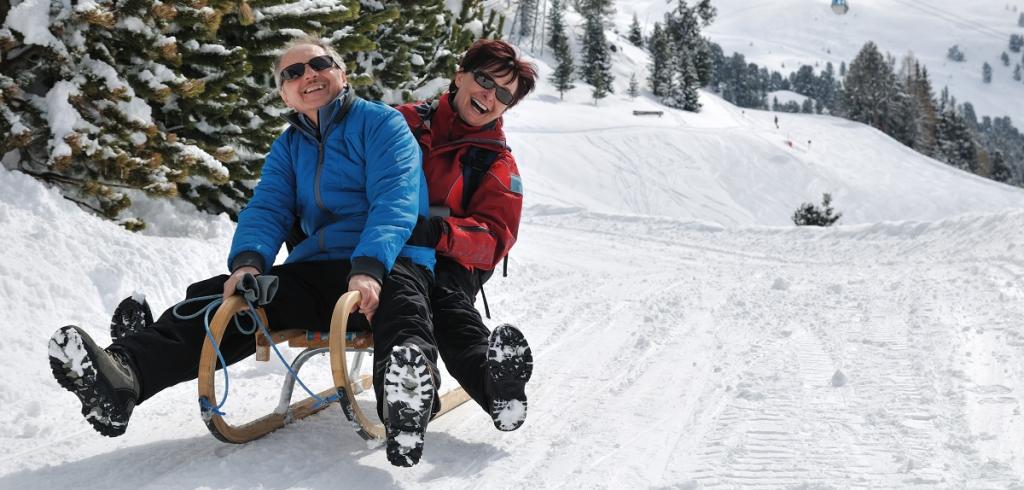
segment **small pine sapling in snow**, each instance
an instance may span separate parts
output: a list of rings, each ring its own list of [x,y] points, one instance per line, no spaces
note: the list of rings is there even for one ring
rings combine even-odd
[[[826,227],[832,225],[841,218],[842,213],[836,213],[831,204],[831,195],[828,193],[823,193],[821,208],[812,203],[803,203],[794,213],[791,219],[798,226],[821,226]]]
[[[960,49],[958,45],[952,45],[947,52],[947,58],[955,62],[961,62],[965,61],[965,57],[963,53]]]

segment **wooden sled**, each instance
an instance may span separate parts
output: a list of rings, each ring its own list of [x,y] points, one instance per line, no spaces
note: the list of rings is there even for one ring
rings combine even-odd
[[[372,334],[368,332],[347,332],[349,315],[360,300],[360,293],[352,291],[343,295],[335,305],[329,334],[326,339],[322,333],[302,330],[286,330],[270,333],[274,343],[288,342],[289,346],[305,348],[292,363],[292,370],[297,373],[307,360],[320,353],[329,351],[334,387],[321,391],[317,396],[323,398],[338,395],[343,412],[358,434],[366,440],[384,440],[386,435],[382,424],[366,416],[355,399],[356,395],[372,388],[372,375],[358,375],[364,356],[373,350]],[[216,405],[215,380],[218,359],[208,336],[202,348],[198,374],[198,390],[203,420],[213,435],[223,442],[241,444],[257,439],[284,426],[323,410],[327,405],[317,407],[317,401],[312,397],[290,404],[295,380],[289,373],[285,378],[278,407],[270,414],[240,425],[229,424],[222,416],[207,408]],[[214,340],[220,343],[226,328],[233,327],[231,319],[246,306],[244,299],[237,295],[230,298],[218,308],[211,323],[210,328]],[[469,400],[469,396],[459,387],[441,396],[441,409],[433,418],[437,418]],[[256,331],[256,360],[268,361],[270,346],[261,330]],[[261,308],[256,312],[264,324],[269,326],[265,313]],[[350,370],[347,357],[348,353],[355,353]]]

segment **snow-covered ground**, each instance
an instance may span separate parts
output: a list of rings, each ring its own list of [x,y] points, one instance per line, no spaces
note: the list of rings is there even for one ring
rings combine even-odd
[[[90,216],[22,174],[0,172],[0,301],[10,338],[1,344],[0,488],[78,487],[83,488],[152,488],[515,487],[766,487],[944,487],[999,488],[1024,483],[1024,421],[1020,414],[1024,350],[1024,193],[918,157],[866,127],[824,117],[786,114],[782,121],[797,138],[813,130],[814,147],[788,147],[770,124],[771,113],[743,112],[707,95],[703,116],[668,112],[660,119],[638,121],[626,109],[647,104],[614,98],[599,105],[549,101],[543,90],[509,119],[510,137],[520,159],[529,197],[520,240],[512,255],[510,275],[487,286],[495,323],[520,324],[534,347],[536,363],[527,424],[516,433],[498,433],[481,410],[469,404],[430,425],[424,459],[415,469],[396,469],[354,435],[337,407],[244,446],[223,445],[208,434],[198,415],[194,382],[176,386],[137,408],[125,437],[101,438],[81,419],[77,400],[57,386],[47,367],[45,341],[56,327],[74,322],[104,340],[110,312],[120,298],[141,289],[159,311],[176,302],[190,282],[221,272],[232,228],[226,220],[161,209],[150,219],[171,233],[133,234]],[[282,376],[281,366],[246,361],[233,368],[228,412],[236,421],[271,410]],[[784,223],[797,202],[823,190],[835,192],[848,224],[830,229],[798,229]],[[311,386],[329,384],[326,358],[303,370]],[[847,382],[832,386],[837,369]]]
[[[1015,64],[1024,64],[1024,55],[1008,51],[1010,34],[1024,34],[1024,28],[1017,25],[1019,16],[1024,10],[1024,0],[848,0],[850,12],[843,16],[832,14],[829,0],[712,0],[719,16],[706,31],[711,40],[721,45],[727,56],[739,51],[749,61],[787,74],[805,63],[821,69],[831,60],[837,71],[841,62],[850,63],[866,41],[872,41],[898,59],[910,51],[927,67],[936,92],[946,85],[959,102],[972,101],[979,116],[1010,116],[1018,127],[1024,122],[1024,83],[1012,79]],[[634,13],[649,35],[654,22],[662,22],[664,13],[676,7],[676,0],[617,0],[616,26],[624,36]],[[967,58],[963,63],[952,62],[945,57],[952,45],[958,45]],[[994,69],[991,85],[982,82],[982,64],[987,61]],[[1011,58],[1010,66],[1004,66],[999,57],[1005,50]]]
[[[366,447],[336,407],[246,445],[227,445],[211,437],[199,417],[195,383],[182,383],[138,407],[124,437],[102,438],[80,417],[77,399],[59,387],[49,372],[45,342],[61,325],[79,324],[104,344],[110,315],[120,298],[141,290],[158,312],[180,299],[189,283],[222,272],[233,226],[229,221],[154,202],[139,208],[153,226],[136,235],[87,214],[25,175],[0,170],[0,304],[8,337],[0,346],[0,488],[552,488],[1024,488],[1024,419],[1020,413],[1024,388],[1024,190],[981,179],[920,156],[869,127],[824,116],[780,114],[777,130],[771,113],[738,109],[705,92],[702,114],[687,114],[616,94],[594,105],[585,86],[566,94],[564,101],[544,82],[535,95],[508,114],[507,129],[524,178],[527,210],[506,278],[495,278],[487,286],[493,321],[519,324],[534,347],[535,364],[527,423],[517,432],[499,433],[480,409],[469,403],[429,425],[423,461],[411,470],[391,467],[380,449]],[[235,422],[268,412],[275,405],[283,367],[247,360],[231,368],[231,393],[225,410]],[[844,220],[830,229],[795,228],[788,217],[802,201],[817,201],[823,191],[832,193]],[[318,358],[304,368],[303,377],[314,389],[330,383],[327,358]],[[615,59],[619,77],[644,64],[642,52],[626,48]],[[666,111],[662,117],[633,117],[633,109]]]

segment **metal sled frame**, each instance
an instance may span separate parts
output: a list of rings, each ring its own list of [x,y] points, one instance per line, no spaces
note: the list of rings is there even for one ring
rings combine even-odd
[[[335,304],[328,340],[314,333],[308,335],[306,330],[286,330],[270,333],[274,343],[288,342],[290,347],[305,347],[290,365],[295,373],[314,355],[328,351],[335,386],[320,392],[317,396],[324,398],[337,394],[344,413],[358,434],[366,440],[385,440],[384,425],[366,416],[355,399],[359,393],[372,388],[372,375],[357,376],[365,355],[372,352],[373,342],[371,333],[347,333],[348,317],[360,300],[359,292],[347,292]],[[317,403],[312,397],[290,404],[295,380],[289,373],[283,383],[278,407],[270,414],[240,425],[232,425],[221,416],[211,411],[203,410],[202,415],[207,427],[216,438],[224,442],[240,444],[257,439],[284,426],[318,412],[327,406],[316,407]],[[215,377],[218,360],[214,349],[208,337],[203,345],[198,372],[198,396],[213,405],[216,400]],[[219,343],[226,329],[232,324],[231,319],[247,305],[240,296],[233,296],[220,306],[214,316],[210,328],[214,340]],[[469,396],[459,387],[441,396],[441,409],[433,418],[439,417],[469,400]],[[268,361],[270,347],[261,331],[256,331],[257,345],[256,360]],[[269,326],[264,310],[256,310],[262,322]],[[355,353],[351,369],[349,369],[347,355]]]

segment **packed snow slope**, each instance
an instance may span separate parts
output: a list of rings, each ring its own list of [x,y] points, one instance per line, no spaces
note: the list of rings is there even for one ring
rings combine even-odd
[[[574,208],[529,207],[508,276],[487,286],[494,320],[521,325],[534,347],[535,363],[528,422],[518,432],[499,433],[481,409],[468,404],[430,425],[424,459],[412,470],[390,467],[381,449],[367,448],[335,407],[245,446],[225,445],[208,434],[199,416],[194,382],[173,387],[137,408],[126,435],[115,439],[101,437],[81,418],[76,398],[60,389],[49,373],[45,341],[56,327],[75,322],[104,343],[109,313],[120,298],[141,289],[158,310],[173,304],[189,282],[220,272],[230,233],[226,222],[209,220],[187,238],[134,235],[84,213],[28,177],[0,172],[0,239],[6,244],[0,265],[0,295],[8,337],[1,345],[0,488],[463,488],[472,487],[689,488],[1006,487],[1024,484],[1022,397],[1024,393],[1024,258],[1024,210],[964,215],[940,221],[868,224],[821,229],[786,227],[723,227],[670,218],[610,214]],[[225,410],[236,423],[266,412],[274,406],[283,368],[249,360],[231,367],[232,390]],[[328,384],[328,361],[322,357],[303,369],[305,380],[314,387]],[[181,214],[166,219],[202,220]]]
[[[959,102],[971,101],[979,115],[1010,116],[1019,127],[1024,110],[1024,83],[1013,79],[1015,64],[1024,64],[1021,53],[1013,53],[1008,48],[1010,34],[1024,34],[1024,27],[1017,26],[1019,17],[1024,10],[1024,1],[1013,0],[848,0],[850,11],[842,17],[831,12],[829,0],[712,0],[719,16],[705,32],[710,39],[721,45],[727,56],[739,51],[751,62],[787,74],[803,64],[813,65],[819,70],[832,61],[837,71],[841,62],[850,63],[866,41],[872,41],[898,59],[910,51],[927,67],[936,91],[947,85]],[[615,25],[624,36],[635,12],[648,35],[655,22],[662,22],[664,13],[676,7],[676,0],[618,0]],[[947,50],[957,44],[966,57],[963,63],[946,59]],[[987,61],[993,68],[992,83],[982,82],[982,64]],[[1005,50],[1010,57],[1010,66],[1005,66],[999,57]]]
[[[534,347],[535,365],[527,423],[515,433],[499,433],[479,407],[466,405],[429,425],[424,458],[414,469],[391,468],[380,448],[370,448],[356,436],[337,406],[247,445],[225,445],[209,435],[199,416],[194,381],[176,386],[137,407],[125,436],[102,438],[82,419],[77,399],[57,386],[48,369],[46,342],[56,327],[77,323],[105,345],[110,312],[122,297],[142,290],[158,313],[181,299],[187,284],[223,272],[232,223],[161,203],[146,204],[151,230],[135,235],[89,215],[23,174],[0,171],[0,305],[8,338],[0,344],[0,488],[351,488],[580,487],[766,488],[941,487],[1002,488],[1024,484],[1022,397],[1024,393],[1024,191],[975,177],[914,154],[870,128],[829,117],[782,115],[776,130],[772,114],[737,109],[705,93],[703,114],[686,114],[616,95],[593,105],[585,86],[568,93],[564,101],[544,82],[536,94],[508,114],[507,129],[524,177],[527,207],[507,278],[495,278],[487,286],[493,320],[519,324]],[[234,423],[267,413],[275,404],[284,370],[279,364],[248,360],[231,367],[231,392],[225,409]],[[800,202],[817,199],[830,191],[845,218],[831,229],[794,228],[787,219]],[[326,357],[307,364],[302,378],[317,389],[330,383]],[[626,75],[641,55],[627,51],[616,61],[616,71]],[[636,118],[633,109],[665,110],[663,117]]]

